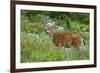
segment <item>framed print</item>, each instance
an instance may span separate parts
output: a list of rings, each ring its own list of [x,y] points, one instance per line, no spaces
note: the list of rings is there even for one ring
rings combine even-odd
[[[66,69],[85,68],[92,67],[96,67],[96,6],[92,5],[85,5],[71,4],[51,3],[40,2],[26,1],[11,1],[11,72],[19,72],[34,71],[51,70]]]

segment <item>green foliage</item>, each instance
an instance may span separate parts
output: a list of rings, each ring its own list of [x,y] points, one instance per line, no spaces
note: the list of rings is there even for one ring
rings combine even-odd
[[[36,60],[43,61],[41,60],[40,59],[43,59],[44,62],[44,60],[48,60],[49,57],[50,59],[50,61],[54,59],[53,58],[57,60],[57,59],[61,58],[59,57],[63,55],[62,54],[61,55],[59,51],[59,55],[58,55],[54,53],[58,53],[58,52],[54,52],[54,48],[55,48],[54,44],[53,44],[51,39],[46,33],[42,33],[38,35],[37,34],[25,33],[22,32],[21,35],[21,47],[22,55],[21,56],[22,62],[25,62],[28,60],[26,58],[28,58],[29,63],[31,61],[35,62],[33,61]],[[39,59],[36,58],[38,58],[38,57],[39,55]],[[24,59],[25,59],[27,60],[25,61]],[[51,56],[52,55],[54,56]],[[42,58],[43,57],[45,58]]]
[[[22,32],[31,33],[37,33],[35,34],[40,33],[45,31],[44,26],[42,22],[38,22],[30,23],[27,18],[28,17],[25,17],[22,15],[21,21],[22,19],[21,24],[21,30]]]
[[[53,12],[47,11],[37,11],[25,10],[21,10],[21,31],[20,35],[21,34],[20,38],[21,42],[21,60],[22,64],[24,62],[37,62],[54,61],[62,61],[67,60],[65,61],[76,60],[80,60],[79,54],[72,48],[66,48],[66,50],[63,49],[65,48],[60,48],[56,47],[52,41],[52,38],[46,33],[45,26],[43,20],[44,18],[45,20],[48,16],[48,22],[52,22],[54,21],[56,22],[58,26],[60,26],[64,27],[64,30],[61,32],[65,32],[69,31],[74,32],[80,34],[84,38],[86,46],[85,47],[82,52],[83,56],[84,54],[84,59],[89,59],[89,14],[87,13],[80,13],[64,12],[55,12],[51,11]],[[58,33],[58,31],[55,27],[54,29],[55,33],[57,31]]]
[[[71,24],[71,30],[75,31],[76,30],[86,32],[90,31],[89,30],[89,25],[84,24],[77,22],[71,22],[72,26]]]

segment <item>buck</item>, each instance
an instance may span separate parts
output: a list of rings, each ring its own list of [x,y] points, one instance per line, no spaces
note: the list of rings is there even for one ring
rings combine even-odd
[[[50,37],[51,37],[54,44],[56,46],[60,48],[62,47],[67,48],[73,47],[79,54],[80,55],[82,55],[82,49],[84,49],[84,47],[85,43],[83,38],[79,35],[75,33],[69,32],[55,32],[53,31],[53,27],[59,27],[58,28],[59,30],[60,26],[57,26],[56,23],[57,22],[49,22],[49,24],[47,20],[48,19],[44,20],[44,24],[46,25],[46,30]],[[62,28],[62,27],[61,26],[61,28]],[[64,29],[64,28],[63,27],[63,29]]]
[[[55,46],[59,47],[60,49],[61,47],[68,48],[72,47],[79,53],[80,57],[82,57],[83,59],[82,53],[81,53],[83,48],[84,48],[85,43],[83,39],[80,35],[70,32],[53,32],[53,30],[50,26],[47,31],[47,32],[52,39],[53,42]]]

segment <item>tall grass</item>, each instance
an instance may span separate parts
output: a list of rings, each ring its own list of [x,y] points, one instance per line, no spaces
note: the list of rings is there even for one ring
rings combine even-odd
[[[52,61],[56,61],[71,60],[80,60],[79,54],[76,52],[74,48],[65,48],[66,50],[65,52],[64,48],[59,48],[54,45],[51,38],[45,33],[37,34],[28,33],[22,32],[21,35],[21,62],[37,62]],[[84,53],[84,59],[89,59],[89,51],[88,47],[89,48],[87,44],[82,53],[83,55]]]

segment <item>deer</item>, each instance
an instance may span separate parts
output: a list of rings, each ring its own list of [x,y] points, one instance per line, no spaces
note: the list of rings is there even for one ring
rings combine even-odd
[[[55,32],[53,31],[53,27],[50,26],[47,27],[46,32],[47,32],[47,34],[49,34],[50,37],[52,38],[52,40],[55,46],[59,47],[59,48],[64,47],[64,49],[66,48],[70,48],[73,47],[77,52],[79,54],[80,58],[82,58],[83,60],[82,49],[84,49],[85,43],[84,39],[82,38],[83,37],[78,34],[72,32]],[[65,52],[65,49],[64,52]],[[65,54],[66,55],[66,54]],[[66,57],[66,56],[65,57]]]
[[[66,53],[65,48],[74,48],[79,55],[81,59],[82,58],[83,60],[84,55],[82,55],[82,49],[84,49],[85,43],[84,39],[79,35],[75,33],[69,32],[53,32],[50,27],[49,30],[47,32],[52,39],[53,42],[55,46],[57,46],[59,48],[63,47],[64,48],[65,56],[66,59]]]

